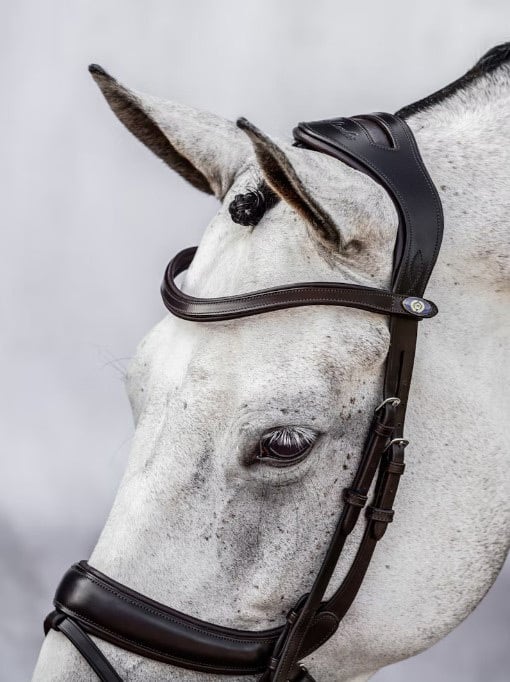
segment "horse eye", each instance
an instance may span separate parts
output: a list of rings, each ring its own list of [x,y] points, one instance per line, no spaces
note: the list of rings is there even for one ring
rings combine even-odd
[[[259,449],[258,460],[272,466],[289,466],[297,463],[303,460],[309,453],[317,439],[318,434],[315,430],[305,427],[280,427],[264,434],[260,440]]]

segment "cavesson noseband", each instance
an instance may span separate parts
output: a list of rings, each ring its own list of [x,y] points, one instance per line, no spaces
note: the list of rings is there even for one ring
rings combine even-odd
[[[61,632],[78,648],[102,682],[123,682],[92,639],[92,635],[138,655],[197,671],[235,676],[261,674],[261,682],[282,682],[314,679],[299,662],[326,642],[335,632],[359,590],[375,548],[393,517],[393,503],[404,466],[404,422],[414,359],[418,322],[437,313],[436,305],[422,297],[438,255],[443,231],[443,217],[440,199],[421,158],[413,134],[404,120],[387,112],[299,124],[293,132],[297,146],[326,153],[369,175],[388,191],[399,213],[399,228],[395,248],[391,290],[385,290],[335,282],[304,283],[262,290],[237,296],[203,299],[184,294],[175,284],[175,277],[191,264],[196,248],[183,250],[169,263],[162,286],[163,301],[170,312],[186,320],[210,322],[228,320],[297,306],[320,305],[348,306],[390,316],[390,345],[386,363],[383,395],[374,415],[355,476],[339,502],[339,518],[322,563],[309,592],[301,597],[287,615],[286,623],[278,628],[259,631],[236,630],[202,621],[154,601],[117,582],[82,561],[68,569],[55,593],[55,609],[45,620],[45,632],[52,628]],[[365,507],[366,523],[360,545],[347,575],[329,600],[322,601],[343,547]],[[367,498],[373,479],[377,478],[370,505]]]

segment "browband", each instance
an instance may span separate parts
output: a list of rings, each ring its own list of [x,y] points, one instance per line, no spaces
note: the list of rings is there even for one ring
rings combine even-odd
[[[120,584],[83,562],[70,568],[56,591],[54,610],[45,621],[45,629],[59,629],[80,651],[103,682],[117,682],[121,679],[92,640],[93,635],[148,658],[199,671],[230,675],[262,673],[261,682],[301,682],[313,679],[299,661],[317,649],[332,636],[356,596],[376,546],[393,518],[393,503],[405,466],[403,429],[414,360],[418,322],[437,313],[436,305],[422,297],[440,249],[443,229],[443,217],[440,199],[420,156],[413,134],[403,119],[382,113],[299,124],[294,133],[297,145],[328,154],[369,175],[387,190],[399,214],[399,227],[395,249],[391,291],[334,282],[310,282],[267,289],[236,296],[208,299],[196,298],[183,293],[174,282],[177,275],[189,266],[197,249],[187,249],[178,254],[168,265],[161,290],[165,306],[175,315],[190,321],[209,322],[229,320],[276,310],[308,305],[336,305],[357,308],[390,316],[390,342],[381,404],[375,411],[354,479],[344,491],[337,525],[310,591],[299,599],[280,628],[255,632],[231,629],[201,621],[156,602]],[[356,555],[341,585],[327,602],[322,600],[348,536],[365,508],[366,526]],[[372,499],[367,503],[373,485]]]
[[[167,267],[161,289],[164,304],[171,313],[186,320],[208,322],[230,320],[277,310],[310,305],[330,305],[357,308],[381,314],[394,315],[418,319],[434,317],[438,311],[435,304],[421,297],[390,292],[386,290],[357,285],[331,282],[308,282],[261,290],[241,295],[216,298],[197,298],[186,294],[179,289],[175,282],[175,278],[189,267],[198,247],[190,247],[180,252],[172,259]]]

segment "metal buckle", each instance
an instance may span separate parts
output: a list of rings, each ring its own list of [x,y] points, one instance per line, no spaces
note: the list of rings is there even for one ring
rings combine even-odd
[[[387,450],[392,446],[396,444],[400,444],[401,445],[405,448],[409,445],[409,440],[406,439],[401,437],[399,437],[391,440],[386,447],[386,451]]]
[[[398,397],[394,396],[395,397],[389,397],[382,401],[375,409],[376,413],[380,411],[386,404],[391,404],[396,407],[400,406],[401,401]]]

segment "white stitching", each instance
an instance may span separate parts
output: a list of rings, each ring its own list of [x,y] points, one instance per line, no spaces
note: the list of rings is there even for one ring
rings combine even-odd
[[[175,624],[180,625],[189,630],[203,634],[205,632],[218,639],[226,641],[232,641],[242,643],[248,643],[253,640],[250,638],[236,638],[233,636],[225,636],[214,633],[210,633],[206,628],[195,627],[182,622],[164,613],[164,611],[152,609],[144,605],[140,604],[125,596],[121,593],[113,588],[101,582],[97,578],[93,577],[89,574],[84,572],[82,575],[88,580],[104,590],[109,592],[124,601],[139,609],[151,614],[155,615]],[[261,638],[257,639],[258,642],[267,643],[273,642],[273,638]]]

